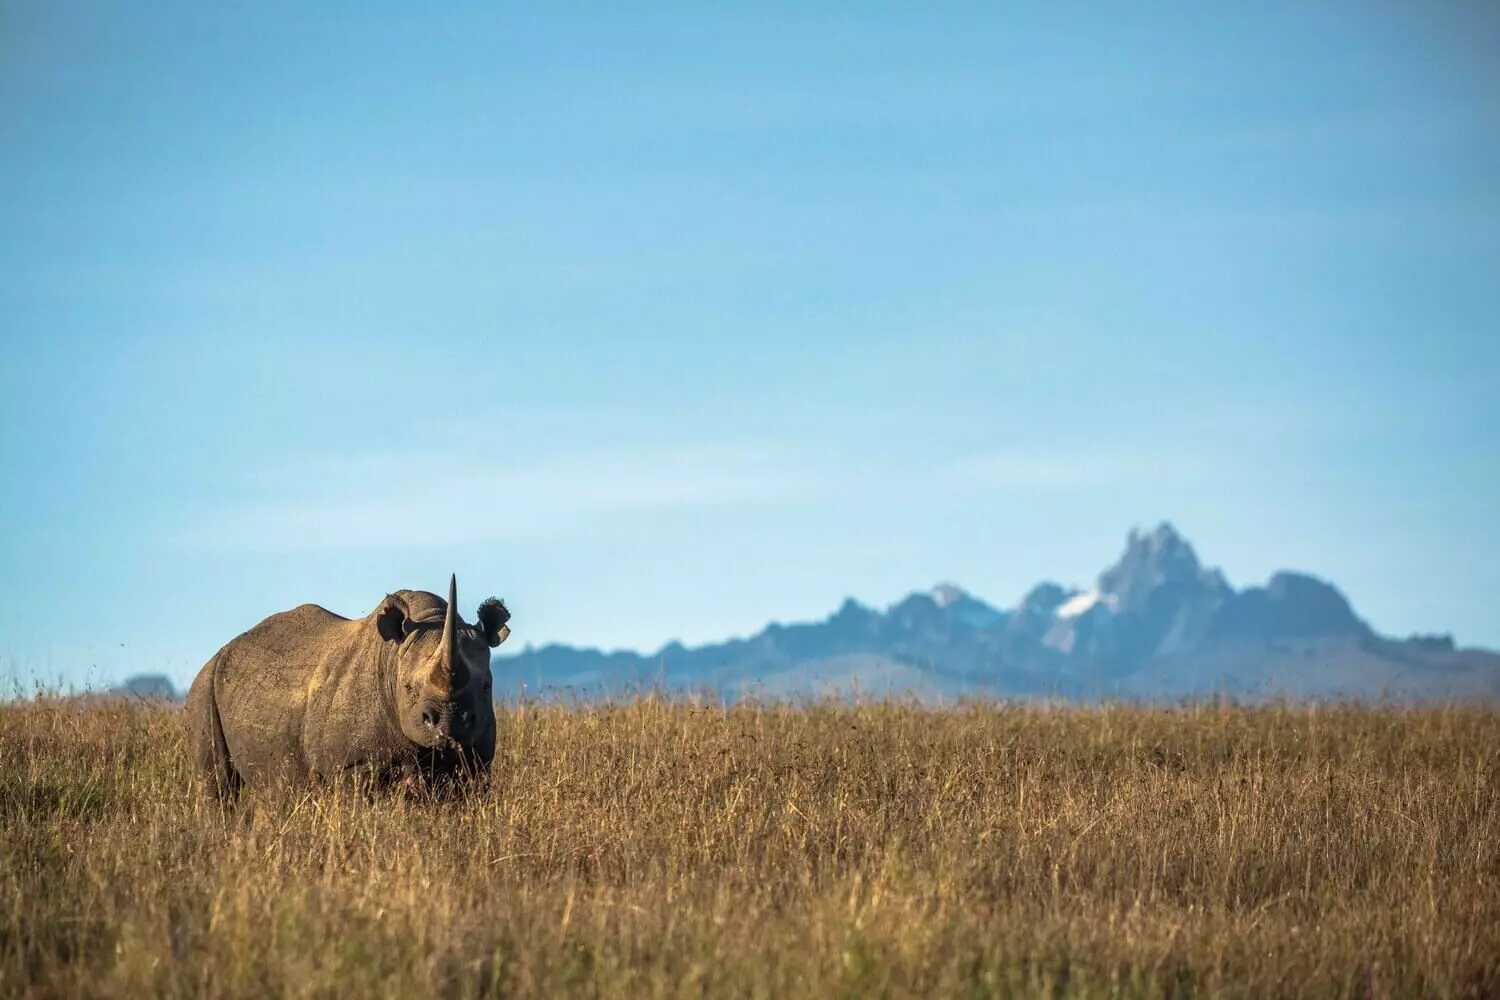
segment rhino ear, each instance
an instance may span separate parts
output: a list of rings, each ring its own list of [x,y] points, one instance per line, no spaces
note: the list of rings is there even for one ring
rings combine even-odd
[[[503,601],[492,597],[483,602],[479,607],[477,614],[477,620],[489,646],[493,648],[501,644],[510,633],[507,623],[511,616]]]
[[[380,637],[386,641],[401,641],[408,630],[409,614],[408,608],[404,600],[398,596],[391,594],[386,597],[375,614],[375,624]]]

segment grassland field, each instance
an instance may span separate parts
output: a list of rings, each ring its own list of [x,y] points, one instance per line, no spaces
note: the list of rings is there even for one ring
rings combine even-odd
[[[181,710],[161,705],[43,699],[0,706],[0,996],[201,997],[1004,997],[1009,996],[1500,997],[1500,712],[1492,707],[1235,706],[1058,708],[970,705],[940,711],[893,703],[713,707],[646,697],[605,706],[505,705],[491,780],[456,801],[346,787],[248,796],[226,814],[198,794],[183,746]]]

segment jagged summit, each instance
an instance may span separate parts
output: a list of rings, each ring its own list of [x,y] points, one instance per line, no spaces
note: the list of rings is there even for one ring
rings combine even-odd
[[[1118,561],[1098,576],[1099,593],[1113,597],[1115,605],[1120,611],[1137,612],[1144,610],[1157,590],[1163,587],[1197,588],[1219,594],[1228,589],[1220,572],[1203,568],[1191,544],[1181,536],[1172,524],[1164,521],[1147,534],[1133,527],[1128,536],[1125,551]]]

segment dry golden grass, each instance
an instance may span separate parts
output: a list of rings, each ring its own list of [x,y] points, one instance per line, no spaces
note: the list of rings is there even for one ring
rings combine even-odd
[[[42,701],[0,709],[0,995],[205,996],[1148,996],[1500,996],[1500,715],[1491,709],[1233,708],[1056,710],[980,707],[940,712],[905,706],[697,708],[648,699],[606,708],[510,708],[502,714],[493,785],[461,801],[437,803],[344,790],[247,799],[226,819],[196,798],[174,710]]]

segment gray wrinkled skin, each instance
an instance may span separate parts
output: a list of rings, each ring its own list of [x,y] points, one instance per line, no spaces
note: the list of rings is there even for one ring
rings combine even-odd
[[[451,581],[449,602],[429,592],[402,590],[389,595],[365,619],[349,620],[310,603],[268,618],[222,647],[199,671],[186,701],[188,745],[206,786],[223,799],[233,798],[242,786],[295,785],[328,780],[355,771],[383,784],[410,778],[431,779],[484,773],[492,761],[496,741],[489,652],[509,635],[508,610],[493,598],[480,605],[477,625],[467,625],[455,611],[456,581]]]

